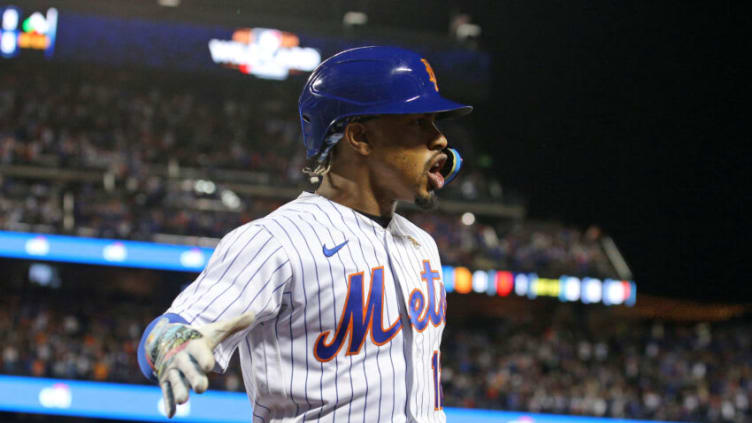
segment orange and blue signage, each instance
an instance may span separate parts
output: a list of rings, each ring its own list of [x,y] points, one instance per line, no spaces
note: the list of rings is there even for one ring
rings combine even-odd
[[[31,233],[0,231],[0,257],[128,267],[200,272],[214,251],[209,248],[160,244],[156,243]],[[468,294],[472,292],[502,297],[516,296],[530,299],[543,298],[555,298],[562,302],[579,302],[587,304],[622,305],[633,306],[636,300],[636,286],[633,281],[562,275],[557,278],[541,277],[534,273],[516,273],[504,270],[477,270],[473,272],[467,267],[442,265],[441,272],[434,270],[427,261],[421,276],[425,281],[436,280],[443,284],[447,293]],[[380,299],[384,274],[383,268],[373,268],[369,275],[359,274],[351,275],[350,287],[357,291],[342,313],[343,320],[370,322],[356,335],[356,340],[366,335],[368,331],[376,330],[379,339],[392,337],[400,326],[395,322],[382,321]],[[420,329],[426,325],[425,316],[430,316],[431,324],[436,324],[443,319],[443,310],[425,311],[426,304],[434,304],[436,294],[429,283],[425,292],[414,292],[409,299],[412,312],[417,317],[424,317],[412,322]],[[344,337],[344,333],[328,334],[321,341],[322,358],[331,353],[327,346],[335,345],[337,350],[342,346],[335,339]],[[358,349],[358,342],[348,347],[348,353]]]
[[[0,10],[0,57],[9,58],[17,56],[22,49],[44,51],[45,57],[50,58],[53,54],[57,32],[58,14],[57,9],[49,8],[44,15],[36,10],[24,19],[20,8],[10,6]]]
[[[317,49],[306,47],[301,47],[299,37],[295,34],[274,29],[262,28],[242,28],[234,31],[231,40],[211,39],[208,44],[210,54],[213,62],[260,78],[281,80],[286,79],[291,72],[312,71],[321,61],[321,56]]]

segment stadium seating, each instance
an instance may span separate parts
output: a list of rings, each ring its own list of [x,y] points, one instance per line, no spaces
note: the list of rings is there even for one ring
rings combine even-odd
[[[126,239],[188,242],[197,236],[216,240],[233,228],[267,213],[309,186],[302,178],[303,154],[294,104],[246,92],[231,92],[224,99],[198,88],[186,91],[184,86],[203,86],[166,81],[173,75],[138,73],[94,67],[76,72],[41,67],[30,77],[22,65],[10,64],[0,79],[0,229]],[[406,210],[411,219],[435,235],[446,264],[540,273],[555,277],[564,274],[579,276],[616,277],[615,273],[601,247],[597,228],[586,232],[557,225],[535,225],[515,219],[479,215],[477,224],[462,225],[459,213],[422,214]],[[441,196],[468,204],[481,201],[501,201],[501,189],[496,180],[472,165],[476,156],[468,129],[456,122],[443,127],[454,144],[466,152],[467,169],[458,183],[451,185]],[[254,85],[266,95],[276,94],[269,85]],[[29,76],[34,83],[18,83]]]

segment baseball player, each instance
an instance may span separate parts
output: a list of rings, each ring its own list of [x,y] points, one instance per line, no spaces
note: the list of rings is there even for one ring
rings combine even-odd
[[[395,212],[396,201],[408,201],[427,208],[434,204],[435,192],[457,175],[462,160],[435,125],[435,120],[469,113],[473,108],[441,98],[436,77],[428,61],[411,51],[388,47],[362,47],[341,52],[320,64],[308,79],[299,100],[299,112],[308,161],[304,170],[317,186],[315,193],[306,192],[268,215],[233,230],[222,238],[202,274],[179,294],[169,309],[146,328],[138,352],[142,372],[161,386],[167,415],[173,417],[177,404],[186,403],[191,389],[199,394],[207,389],[207,372],[225,370],[235,350],[239,350],[244,382],[253,410],[252,422],[444,422],[440,345],[446,314],[446,298],[438,250],[431,236]]]

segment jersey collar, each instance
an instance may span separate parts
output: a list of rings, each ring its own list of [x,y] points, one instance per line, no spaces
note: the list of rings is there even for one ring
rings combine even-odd
[[[382,234],[387,231],[395,235],[400,235],[402,231],[396,221],[402,217],[395,213],[385,228],[373,218],[379,218],[381,217],[368,215],[341,204],[328,199],[318,194],[304,191],[299,195],[298,199],[311,200],[324,203],[339,210],[347,221],[352,221],[354,225],[356,220],[359,225],[365,224],[369,229],[373,228],[377,233]]]

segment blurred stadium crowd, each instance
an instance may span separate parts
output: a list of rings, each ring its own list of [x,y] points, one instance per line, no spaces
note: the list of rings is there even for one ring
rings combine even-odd
[[[542,330],[503,321],[497,321],[482,328],[449,326],[443,347],[443,382],[448,405],[539,412],[678,421],[739,422],[752,420],[752,333],[748,322],[681,324],[646,322],[620,323],[618,331],[589,333],[577,325],[553,325]]]
[[[752,333],[748,322],[696,323],[659,323],[643,321],[620,322],[617,327],[591,333],[572,324],[554,321],[545,327],[498,319],[481,323],[457,321],[448,325],[443,346],[442,379],[447,406],[679,421],[743,422],[752,420]],[[106,305],[72,304],[65,297],[25,300],[18,296],[5,296],[0,307],[0,370],[5,374],[146,384],[137,366],[135,350],[142,330],[152,316],[162,311],[153,307],[114,301]],[[236,357],[225,375],[214,374],[210,383],[213,389],[244,391]]]
[[[0,229],[126,239],[182,242],[175,235],[217,239],[235,227],[268,213],[307,186],[300,171],[304,161],[295,104],[286,104],[291,95],[273,91],[287,88],[264,85],[269,97],[259,100],[257,92],[230,92],[220,100],[214,92],[198,88],[185,92],[184,86],[199,87],[203,84],[180,84],[160,74],[135,76],[132,72],[91,68],[80,74],[56,69],[29,74],[24,67],[10,65],[0,76]],[[426,214],[407,211],[411,219],[434,235],[446,264],[540,273],[556,277],[562,274],[578,276],[615,277],[614,271],[602,248],[600,231],[595,227],[585,231],[551,224],[535,225],[494,218],[463,225],[458,214]],[[502,190],[496,179],[484,177],[482,171],[469,164],[467,172],[441,196],[463,201],[501,200]],[[466,128],[450,121],[444,131],[473,161],[474,153]],[[287,198],[278,194],[287,188]]]
[[[154,167],[200,168],[209,177],[218,170],[239,170],[247,172],[231,174],[247,181],[279,186],[288,186],[303,181],[304,150],[300,139],[296,99],[298,84],[269,85],[261,82],[213,87],[226,81],[182,75],[116,70],[105,68],[73,69],[66,72],[57,67],[36,69],[31,75],[26,67],[10,63],[0,77],[0,164],[29,164],[65,168],[108,170],[131,185],[148,185],[147,179],[155,174]],[[501,198],[501,187],[495,180],[486,178],[475,169],[464,174],[457,195],[466,200]],[[454,145],[460,146],[466,155],[474,153],[468,129],[457,121],[444,121],[442,128]]]

